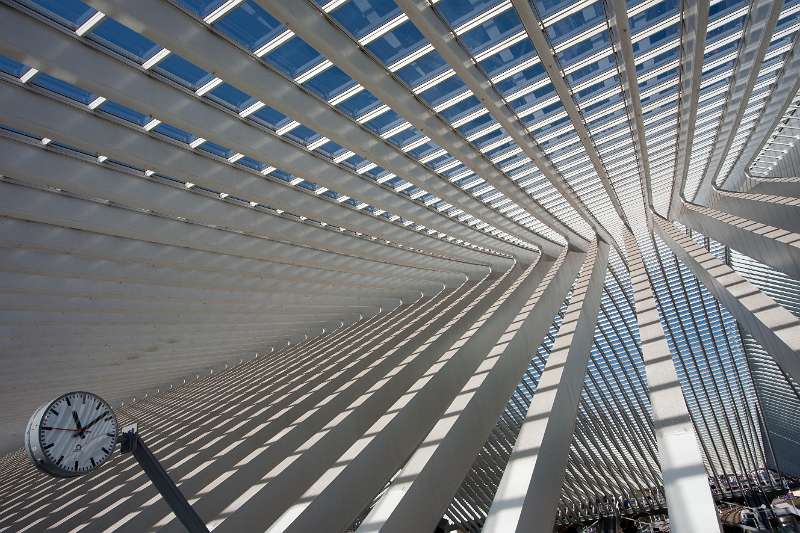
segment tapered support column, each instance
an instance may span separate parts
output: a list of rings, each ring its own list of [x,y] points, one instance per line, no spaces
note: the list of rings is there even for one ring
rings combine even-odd
[[[784,371],[796,380],[800,380],[800,319],[781,306],[755,286],[703,248],[696,244],[671,223],[660,217],[655,216],[654,220],[655,228],[658,234],[676,255],[752,336],[769,352]]]
[[[690,227],[705,235],[770,266],[800,281],[800,234],[794,233],[709,208],[687,203],[683,207],[680,220]]]
[[[360,526],[357,532],[380,532],[432,531],[441,518],[499,417],[530,362],[532,352],[541,344],[581,266],[585,254],[565,250],[552,265],[537,289],[524,304],[491,349],[486,352],[482,362],[396,477],[393,483]]]
[[[796,233],[800,233],[800,198],[759,194],[724,192],[715,193],[710,205],[715,208],[738,216]]]
[[[706,533],[719,530],[717,511],[710,489],[701,451],[675,369],[672,358],[659,317],[653,292],[640,251],[632,234],[626,231],[625,242],[635,302],[636,316],[639,328],[641,348],[646,372],[649,396],[652,408],[659,459],[667,502],[670,526],[673,531],[692,533]]]
[[[554,525],[571,442],[576,422],[577,410],[594,333],[607,265],[609,246],[600,240],[590,248],[585,259],[562,324],[533,399],[498,488],[483,530],[488,533],[501,533],[537,531],[552,531]]]

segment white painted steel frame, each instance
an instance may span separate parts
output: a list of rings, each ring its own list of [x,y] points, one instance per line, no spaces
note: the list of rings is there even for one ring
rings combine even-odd
[[[146,35],[209,71],[216,72],[236,81],[238,86],[285,115],[292,117],[324,136],[376,163],[395,174],[401,176],[478,218],[527,242],[536,242],[542,237],[497,214],[469,197],[392,146],[366,130],[272,70],[254,56],[249,56],[240,49],[208,31],[196,31],[178,36],[174,28],[195,26],[195,22],[172,6],[153,0],[144,0],[133,5],[119,0],[91,0],[87,3],[106,13],[125,25]]]
[[[703,284],[757,341],[770,352],[783,370],[795,380],[800,379],[800,319],[779,305],[775,301],[704,249],[697,245],[669,222],[659,217],[654,217],[656,233],[660,237]]]
[[[538,530],[549,530],[554,527],[560,492],[552,489],[563,484],[570,445],[573,435],[580,396],[593,337],[608,259],[609,245],[599,240],[587,252],[555,343],[539,381],[538,386],[521,429],[483,529],[491,533]]]
[[[661,322],[655,298],[641,253],[633,235],[629,231],[625,237],[639,329],[642,354],[647,375],[648,394],[652,408],[654,428],[657,441],[659,462],[667,502],[670,527],[682,532],[702,533],[721,530],[716,507],[710,488],[703,457],[693,423],[688,410]]]

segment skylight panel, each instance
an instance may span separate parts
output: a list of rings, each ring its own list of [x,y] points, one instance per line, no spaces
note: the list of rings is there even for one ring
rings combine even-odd
[[[505,40],[476,54],[476,58],[482,70],[494,81],[501,81],[498,76],[504,79],[511,75],[532,65],[536,57],[536,53],[530,40],[523,30],[516,34],[512,35]]]
[[[235,2],[231,9],[231,0],[227,0],[220,5],[229,9],[213,20],[208,20],[213,11],[203,17],[206,23],[210,23],[224,34],[250,51],[255,51],[285,31],[285,27],[255,2],[251,0],[241,2]]]
[[[319,134],[309,128],[301,125],[291,130],[292,131],[286,134],[286,136],[304,145],[307,145],[319,137]]]
[[[556,48],[557,55],[561,66],[574,78],[575,82],[581,81],[594,74],[605,71],[613,65],[613,55],[609,53],[611,49],[611,40],[607,29],[603,27],[603,31],[597,32],[589,38],[562,49]]]
[[[489,49],[511,36],[519,35],[523,30],[522,24],[516,11],[510,8],[510,2],[498,4],[494,9],[490,9],[468,22],[457,26],[453,29],[471,55],[477,55],[483,50]]]
[[[588,31],[593,30],[599,26],[605,26],[606,22],[604,6],[602,1],[597,1],[587,5],[584,4],[580,10],[569,10],[570,14],[558,18],[558,20],[551,19],[546,31],[556,46]]]
[[[205,141],[197,147],[200,150],[205,151],[222,158],[227,159],[235,153],[230,149],[217,144],[210,141]]]
[[[451,76],[445,80],[440,81],[421,93],[417,93],[430,107],[434,108],[449,100],[454,100],[456,96],[463,94],[468,91],[466,84],[459,78],[455,76]]]
[[[23,0],[23,3],[29,6],[38,12],[74,31],[83,25],[98,12],[79,0]]]
[[[170,54],[170,50],[163,48],[149,57],[151,58],[146,59],[142,65],[143,70],[148,70],[164,59],[168,55]]]
[[[407,21],[398,26],[367,44],[366,48],[376,56],[382,63],[388,67],[402,58],[407,58],[415,61],[419,60],[413,52],[421,49],[426,43],[424,38],[417,28],[409,21]],[[441,64],[444,64],[443,59]]]
[[[393,0],[370,0],[368,1],[352,1],[346,2],[332,10],[328,7],[324,8],[337,22],[357,40],[362,40],[371,35],[384,33],[404,22],[404,16]]]
[[[143,127],[146,123],[150,121],[150,117],[137,111],[112,101],[107,100],[97,109],[121,119],[135,124],[138,126]]]
[[[87,33],[87,37],[98,42],[119,53],[141,64],[162,48],[152,41],[110,18],[104,18],[98,25],[94,27]]]
[[[368,91],[362,88],[359,92],[347,98],[337,101],[334,105],[333,101],[337,100],[336,95],[331,99],[331,103],[347,114],[352,118],[360,117],[365,115],[370,111],[382,105],[377,97]],[[344,92],[349,91],[346,88]]]
[[[192,141],[194,136],[190,133],[168,124],[162,122],[152,129],[153,132],[163,135],[180,142],[188,144]]]
[[[262,60],[269,64],[293,79],[307,70],[312,67],[319,64],[323,61],[323,57],[314,49],[297,36],[293,37],[273,50],[268,54],[263,56]]]
[[[179,6],[193,14],[200,19],[203,19],[223,5],[228,3],[230,0],[176,0],[176,2]]]
[[[387,111],[379,114],[375,117],[362,124],[372,131],[377,134],[382,134],[391,130],[398,125],[404,123],[404,119],[393,110],[387,108]]]
[[[198,88],[194,93],[198,96],[204,96],[204,95],[223,83],[222,79],[218,77],[213,77]]]
[[[95,95],[76,86],[42,72],[34,72],[35,78],[32,74],[29,79],[22,79],[21,81],[26,82],[30,80],[30,83],[48,90],[72,100],[87,105],[95,99]]]
[[[288,123],[290,119],[281,113],[268,106],[263,106],[249,115],[249,118],[264,125],[273,130],[277,130]]]
[[[341,162],[348,168],[357,172],[360,166],[364,164],[370,164],[365,159],[357,154],[354,154]]]
[[[302,84],[309,88],[326,101],[343,92],[357,85],[349,76],[336,66],[332,66],[327,68],[323,71],[311,77]]]
[[[196,66],[182,57],[174,53],[170,53],[155,65],[151,67],[153,71],[163,75],[168,78],[193,91],[195,91],[214,77],[211,74]]]
[[[222,82],[214,88],[206,93],[207,97],[238,113],[256,102],[254,98],[248,95],[227,83]]]
[[[332,141],[327,141],[329,142],[324,143],[317,149],[323,154],[331,158],[335,158],[346,150],[338,144]],[[313,143],[309,144],[309,148],[310,147]]]
[[[8,74],[14,77],[20,78],[24,74],[30,70],[31,68],[21,63],[19,63],[1,54],[0,55],[0,72]]]

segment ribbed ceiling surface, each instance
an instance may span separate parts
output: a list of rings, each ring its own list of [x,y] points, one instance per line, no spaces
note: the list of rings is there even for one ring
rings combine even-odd
[[[799,136],[798,105],[800,1],[550,0],[335,0],[326,2],[267,0],[3,0],[0,4],[0,255],[4,375],[1,452],[19,447],[25,420],[36,405],[69,388],[89,389],[116,401],[130,400],[327,332],[431,298],[522,264],[557,257],[565,245],[585,252],[596,235],[613,246],[561,498],[559,519],[567,524],[592,517],[613,498],[630,502],[631,512],[663,507],[657,452],[629,273],[623,252],[624,233],[632,229],[643,252],[670,348],[716,495],[733,494],[744,481],[772,485],[753,474],[768,467],[796,474],[798,387],[658,237],[645,230],[653,213],[676,221],[683,201],[706,204],[718,188],[758,187],[756,177],[791,177],[791,150]],[[531,347],[532,363],[447,511],[450,520],[480,529],[561,322],[557,316],[544,345]],[[689,236],[794,313],[798,308],[797,282],[738,251],[689,231]]]

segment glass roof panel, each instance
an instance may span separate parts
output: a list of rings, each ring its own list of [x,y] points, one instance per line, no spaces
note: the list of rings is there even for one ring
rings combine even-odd
[[[284,30],[284,26],[252,0],[247,0],[218,20],[214,24],[221,32],[250,50],[255,50],[276,36]]]
[[[523,31],[522,23],[516,11],[512,9],[507,9],[501,13],[464,33],[459,36],[461,41],[470,53],[474,55],[480,51],[491,47],[509,36]]]
[[[204,18],[228,0],[176,0],[176,3],[188,11],[194,14],[200,18]]]
[[[94,100],[95,95],[78,87],[42,72],[39,72],[33,79],[31,83],[63,96],[81,103],[86,104]]]
[[[572,38],[586,31],[596,27],[605,25],[606,17],[602,1],[596,1],[590,5],[565,17],[558,20],[548,26],[546,30],[550,38],[553,45],[557,46]]]
[[[23,0],[24,4],[28,5],[37,11],[44,14],[50,18],[57,21],[73,30],[77,28],[91,17],[97,11],[80,0]]]
[[[29,67],[21,63],[19,63],[1,54],[0,55],[0,71],[15,77],[19,77],[25,72],[29,70]]]
[[[153,71],[157,72],[164,75],[169,78],[194,91],[203,85],[211,79],[212,75],[196,66],[179,55],[174,53],[170,53],[153,67]]]
[[[255,101],[255,99],[227,83],[222,83],[207,94],[208,97],[228,107],[237,112],[242,110]]]
[[[294,78],[312,66],[317,64],[322,60],[322,56],[314,49],[306,43],[301,38],[294,36],[288,41],[262,58],[264,61],[290,77]]]
[[[107,46],[113,50],[141,63],[156,52],[161,49],[156,43],[110,18],[106,17],[91,30],[88,36]]]
[[[422,34],[409,20],[378,38],[367,44],[366,48],[376,56],[379,60],[388,65],[400,59],[412,51],[422,46],[424,39]]]
[[[361,0],[347,2],[330,13],[333,18],[354,37],[360,38],[378,28],[391,19],[400,14],[400,9],[393,0]]]
[[[356,83],[346,74],[337,67],[332,66],[304,83],[305,86],[311,89],[322,98],[327,100],[351,87]]]

